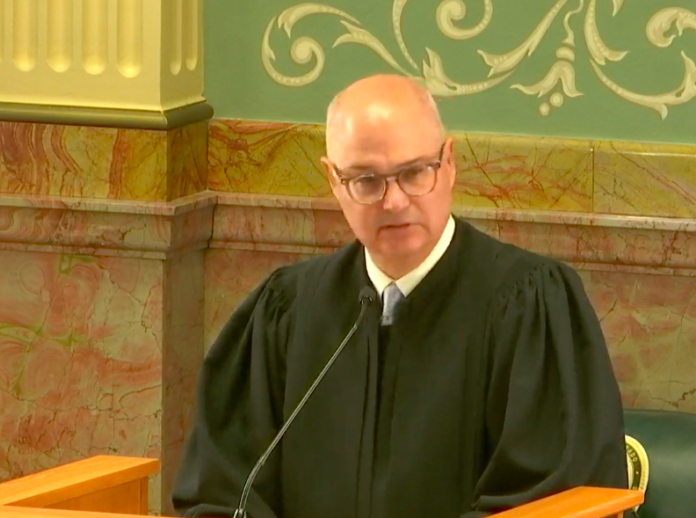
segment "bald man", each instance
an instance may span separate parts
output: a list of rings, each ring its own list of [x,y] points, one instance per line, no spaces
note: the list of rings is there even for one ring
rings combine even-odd
[[[621,403],[601,330],[577,275],[566,265],[493,240],[450,214],[456,170],[452,139],[445,138],[436,107],[428,92],[409,80],[394,76],[372,76],[350,86],[333,101],[328,109],[324,170],[357,241],[333,254],[275,270],[232,315],[206,357],[201,374],[195,421],[174,495],[175,508],[184,516],[233,515],[249,472],[360,315],[359,293],[367,286],[374,290],[376,302],[365,306],[364,320],[255,480],[247,509],[252,518],[446,518],[486,516],[577,485],[626,487],[626,474]]]

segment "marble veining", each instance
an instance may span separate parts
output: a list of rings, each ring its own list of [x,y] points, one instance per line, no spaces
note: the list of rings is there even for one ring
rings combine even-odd
[[[166,132],[0,122],[0,409],[0,481],[97,453],[161,457],[164,465],[151,494],[155,506],[167,495],[182,451],[190,416],[197,370],[204,353],[234,308],[275,268],[332,251],[353,239],[318,161],[324,149],[322,126],[218,120]],[[454,212],[496,238],[569,263],[578,270],[600,319],[626,406],[696,412],[696,148],[472,134],[454,134],[458,169]]]
[[[146,456],[159,456],[161,452],[162,332],[162,265],[156,261],[22,252],[0,251],[0,370],[0,438],[0,480],[34,472],[56,464],[100,453]]]
[[[693,217],[696,213],[696,146],[677,146],[520,136],[494,135],[453,132],[454,152],[458,170],[454,191],[455,202],[464,207],[563,212],[599,213],[642,216]],[[209,188],[218,192],[319,197],[330,197],[330,187],[318,159],[325,154],[324,126],[217,119],[210,122],[209,141]]]
[[[54,196],[151,201],[166,201],[204,191],[207,187],[207,150],[208,123],[202,122],[166,131],[53,125],[0,121],[0,193],[34,196]]]

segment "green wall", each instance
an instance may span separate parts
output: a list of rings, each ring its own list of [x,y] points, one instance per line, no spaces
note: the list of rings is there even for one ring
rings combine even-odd
[[[334,93],[360,77],[377,72],[396,72],[422,78],[437,97],[448,129],[482,132],[696,144],[696,0],[346,0],[304,4],[293,0],[205,0],[206,96],[215,108],[217,117],[273,121],[323,123],[325,108]],[[484,62],[483,55],[507,55],[509,66],[496,69]],[[314,46],[324,67],[317,67],[317,55],[305,52],[305,64],[292,61],[291,46],[298,45],[298,56]],[[291,80],[314,72],[299,85],[291,85]],[[399,44],[399,33],[393,20],[400,20],[403,45]],[[618,94],[601,80],[599,74],[612,83]],[[524,92],[515,86],[539,86]]]

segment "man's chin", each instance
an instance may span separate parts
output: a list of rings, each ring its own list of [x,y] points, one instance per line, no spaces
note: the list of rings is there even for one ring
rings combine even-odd
[[[415,234],[419,233],[420,229],[419,225],[409,224],[402,224],[400,225],[391,225],[380,227],[379,232],[379,238],[389,240],[401,240],[408,239]]]
[[[397,239],[381,239],[379,242],[379,248],[383,257],[404,258],[408,258],[412,256],[420,254],[426,244],[421,236],[409,235],[411,236],[401,237]]]

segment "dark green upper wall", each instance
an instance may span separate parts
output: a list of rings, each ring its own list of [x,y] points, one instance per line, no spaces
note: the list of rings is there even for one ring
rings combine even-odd
[[[696,144],[696,0],[334,0],[317,3],[302,3],[291,0],[205,0],[206,62],[206,97],[214,106],[217,117],[292,122],[322,123],[326,106],[335,93],[362,76],[380,72],[395,72],[425,78],[430,90],[437,96],[445,124],[450,130]],[[483,57],[508,56],[500,70],[488,65]],[[291,86],[293,80],[314,72],[314,76],[303,79],[300,86]],[[400,19],[402,46],[393,21]],[[309,58],[303,64],[293,61],[292,47],[298,60]]]

